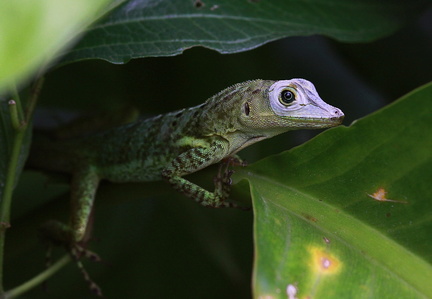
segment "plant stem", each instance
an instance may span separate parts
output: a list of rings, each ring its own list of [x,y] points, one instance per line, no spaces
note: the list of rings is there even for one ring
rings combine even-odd
[[[15,181],[15,172],[18,161],[21,146],[25,131],[23,130],[16,130],[12,147],[12,150],[8,167],[5,185],[2,199],[0,209],[0,294],[4,293],[3,284],[3,265],[4,253],[5,235],[6,229],[10,227],[9,218],[10,220],[10,211],[12,194]],[[17,105],[15,101],[13,105]]]
[[[71,257],[69,255],[65,255],[50,267],[36,276],[24,283],[19,286],[4,293],[3,297],[0,297],[2,299],[10,299],[15,298],[20,295],[28,291],[32,288],[42,283],[68,263],[71,261]]]
[[[19,94],[17,89],[15,85],[14,84],[11,88],[12,97],[16,104],[17,110],[16,108],[18,118],[21,120],[24,120],[24,116],[22,108],[22,106]]]
[[[36,83],[29,100],[26,115],[24,115],[19,96],[15,88],[13,88],[14,100],[9,101],[9,107],[12,125],[15,131],[7,172],[3,196],[0,207],[0,296],[4,293],[3,282],[3,271],[4,253],[5,235],[6,231],[10,226],[10,211],[14,186],[15,186],[16,172],[25,135],[42,85],[44,79],[40,78]]]

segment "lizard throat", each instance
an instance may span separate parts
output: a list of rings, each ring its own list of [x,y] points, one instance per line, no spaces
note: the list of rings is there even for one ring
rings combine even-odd
[[[245,148],[252,144],[253,144],[260,141],[268,138],[268,136],[255,136],[251,137],[241,144],[240,145],[237,149],[236,149],[230,154],[235,154]]]

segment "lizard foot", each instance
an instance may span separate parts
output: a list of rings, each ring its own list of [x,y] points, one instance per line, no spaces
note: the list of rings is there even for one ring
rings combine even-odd
[[[102,298],[103,296],[101,289],[90,277],[83,264],[81,261],[82,258],[86,258],[92,261],[100,262],[101,258],[95,253],[85,248],[85,246],[88,240],[77,242],[73,241],[71,231],[67,225],[57,221],[49,221],[39,228],[39,236],[43,243],[45,243],[47,247],[45,261],[45,267],[48,268],[52,265],[52,252],[54,246],[63,246],[75,262],[83,276],[85,281],[89,284],[89,288],[92,293]],[[46,283],[44,283],[44,288],[46,288]]]
[[[236,172],[229,167],[236,166],[245,166],[248,164],[237,156],[231,156],[223,159],[219,166],[218,173],[214,178],[215,190],[215,195],[219,197],[219,201],[214,204],[213,207],[219,207],[238,208],[244,210],[248,210],[251,208],[246,208],[235,203],[226,201],[229,197],[232,183],[232,179],[231,176]]]
[[[100,287],[93,281],[88,273],[85,269],[80,259],[83,257],[87,258],[93,261],[100,262],[101,258],[95,253],[87,249],[86,249],[78,244],[76,244],[70,249],[70,253],[75,261],[76,264],[83,275],[85,281],[89,284],[89,288],[91,292],[97,296],[102,297],[103,297],[102,291]]]

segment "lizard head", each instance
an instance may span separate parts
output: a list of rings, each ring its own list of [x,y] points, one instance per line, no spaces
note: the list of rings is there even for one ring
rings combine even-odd
[[[267,81],[257,80],[256,83],[261,85],[261,88],[252,90],[250,94],[244,93],[242,111],[239,121],[242,125],[243,129],[249,129],[253,130],[260,129],[269,135],[275,135],[286,131],[298,129],[326,128],[336,126],[342,122],[344,115],[341,110],[326,103],[321,99],[312,83],[303,79],[290,79],[292,80]]]

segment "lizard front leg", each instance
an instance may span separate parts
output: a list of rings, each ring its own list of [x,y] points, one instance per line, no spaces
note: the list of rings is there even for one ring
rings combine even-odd
[[[215,207],[236,207],[236,205],[226,201],[228,197],[230,188],[231,181],[230,177],[232,172],[226,169],[222,172],[219,173],[215,180],[215,190],[211,192],[183,178],[182,176],[204,168],[225,158],[225,144],[221,141],[215,142],[209,147],[201,147],[193,148],[183,153],[173,160],[162,172],[163,178],[169,182],[173,188],[198,202],[204,206]]]

